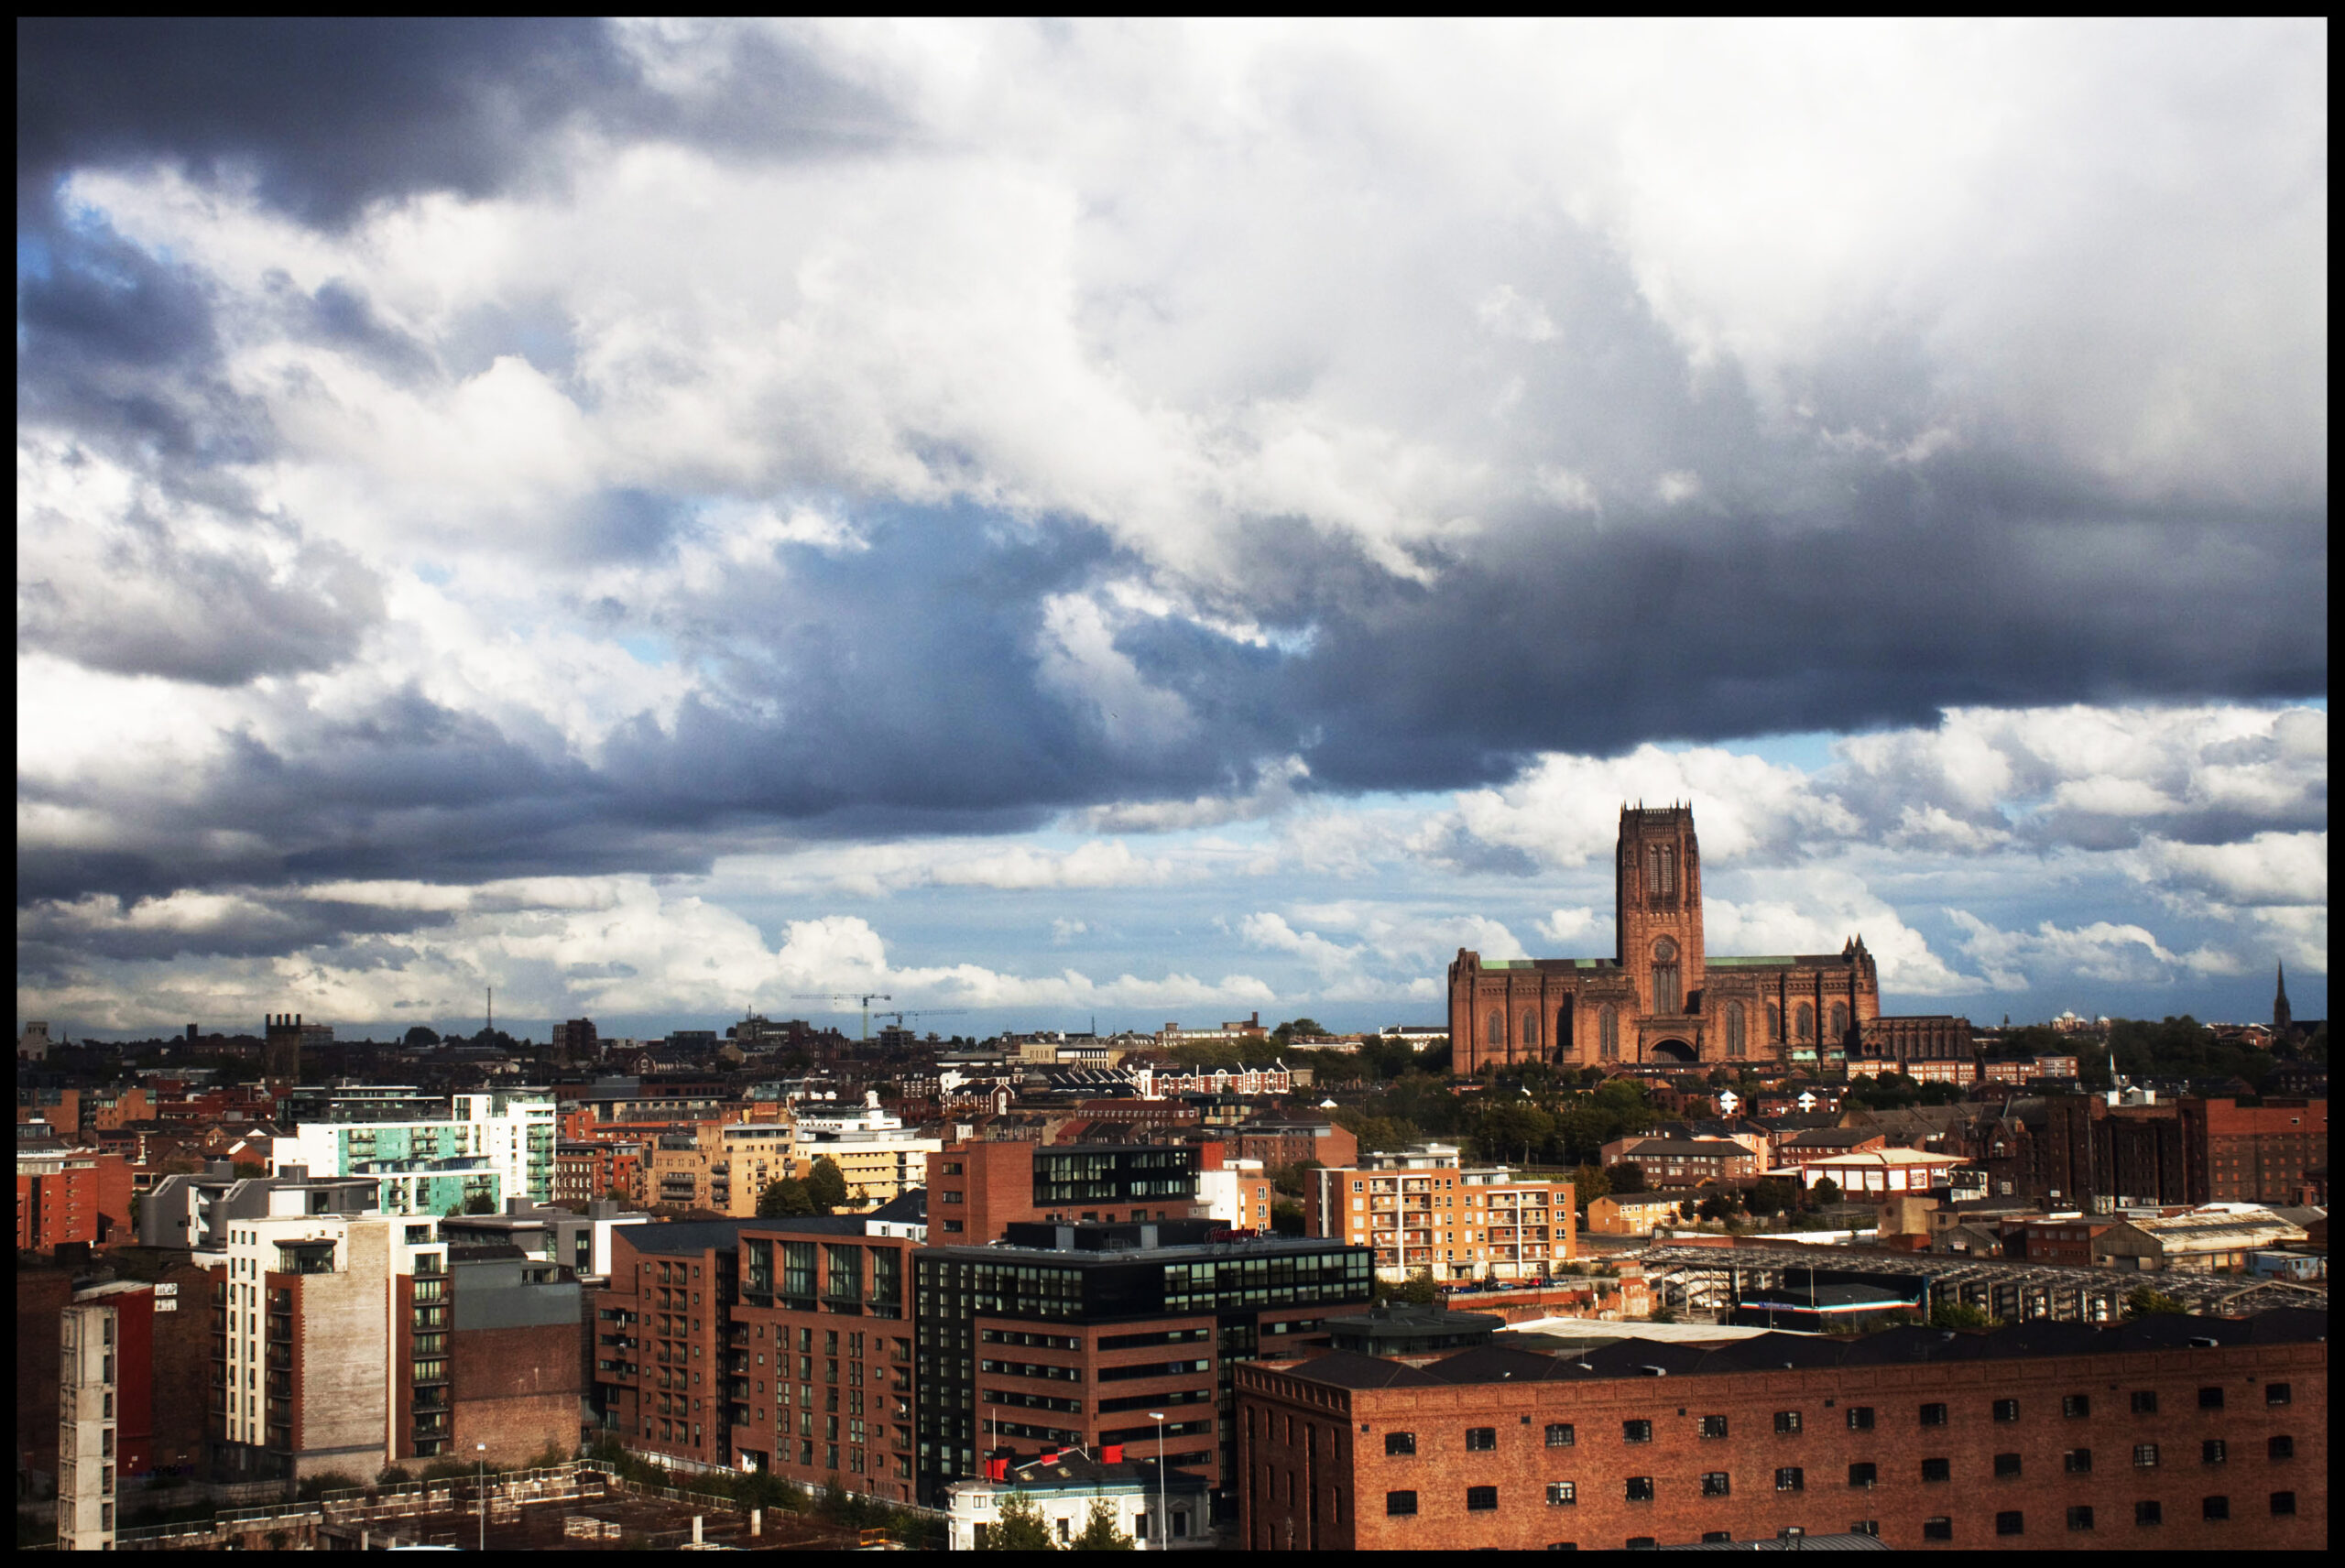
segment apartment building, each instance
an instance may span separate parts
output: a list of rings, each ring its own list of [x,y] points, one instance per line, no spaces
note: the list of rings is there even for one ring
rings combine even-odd
[[[19,1322],[19,1332],[54,1335],[60,1348],[55,1399],[59,1543],[66,1550],[111,1550],[115,1536],[117,1498],[124,1485],[165,1466],[186,1473],[200,1465],[204,1449],[203,1397],[208,1337],[202,1307],[208,1285],[199,1271],[183,1266],[157,1279],[113,1281],[77,1290],[52,1324]]]
[[[1753,1152],[1736,1140],[1722,1138],[1647,1138],[1618,1140],[1619,1155],[1611,1153],[1616,1145],[1605,1146],[1606,1162],[1624,1161],[1637,1164],[1647,1183],[1684,1186],[1727,1182],[1757,1176],[1760,1165]]]
[[[875,1208],[926,1182],[930,1156],[943,1149],[943,1140],[905,1127],[899,1117],[878,1107],[876,1093],[860,1107],[801,1108],[797,1116],[798,1140],[795,1155],[811,1165],[813,1159],[827,1157],[837,1165],[845,1182],[848,1203],[858,1208]]]
[[[126,1160],[120,1155],[86,1148],[20,1148],[16,1154],[16,1247],[20,1251],[47,1251],[66,1244],[104,1245],[128,1235],[133,1180]]]
[[[1606,1196],[1592,1200],[1587,1206],[1587,1227],[1591,1234],[1612,1236],[1638,1236],[1649,1234],[1655,1226],[1667,1225],[1680,1217],[1680,1204],[1689,1198],[1697,1198],[1705,1194],[1685,1191]]]
[[[1203,1168],[1198,1173],[1195,1203],[1202,1216],[1211,1218],[1234,1230],[1270,1232],[1274,1194],[1272,1183],[1260,1160],[1226,1157],[1221,1144],[1205,1144],[1201,1150]]]
[[[758,1200],[768,1183],[793,1175],[803,1176],[809,1161],[794,1157],[795,1126],[786,1119],[763,1121],[710,1122],[657,1136],[649,1144],[645,1184],[648,1201],[674,1207],[701,1209],[729,1217],[755,1217]]]
[[[933,1239],[940,1244],[980,1244],[1000,1238],[1010,1224],[1131,1222],[1191,1218],[1196,1203],[1205,1146],[1191,1144],[1039,1144],[1029,1142],[961,1141],[943,1148],[930,1157],[927,1175],[928,1217]]]
[[[1201,1472],[1216,1488],[1233,1483],[1230,1413],[1233,1369],[1283,1346],[1325,1341],[1325,1319],[1366,1306],[1372,1297],[1371,1260],[1367,1248],[1312,1238],[1212,1239],[1224,1229],[1211,1219],[1062,1225],[1014,1222],[994,1247],[933,1247],[915,1253],[918,1413],[917,1499],[935,1506],[950,1483],[980,1475],[979,1458],[1029,1456],[1053,1447],[1146,1444],[1153,1459],[1161,1435],[1166,1464]]]
[[[815,1486],[830,1483],[902,1502],[911,1499],[914,1399],[910,1284],[917,1228],[862,1215],[660,1224],[616,1232],[611,1277],[594,1302],[594,1413],[596,1421],[632,1449],[668,1461],[725,1470],[762,1469]]]
[[[1440,1280],[1538,1279],[1576,1256],[1574,1185],[1565,1178],[1526,1175],[1502,1166],[1466,1167],[1454,1146],[1434,1143],[1390,1154],[1367,1156],[1359,1167],[1307,1171],[1304,1191],[1305,1232],[1372,1248],[1377,1277],[1394,1281],[1424,1272]]]
[[[328,1119],[300,1121],[290,1137],[277,1140],[274,1154],[279,1169],[292,1164],[322,1176],[369,1176],[379,1183],[379,1206],[385,1214],[441,1214],[482,1197],[496,1206],[508,1195],[546,1202],[554,1198],[556,1103],[540,1090],[500,1090],[452,1095],[444,1113],[402,1112],[384,1118],[363,1100],[335,1099]]]
[[[2192,1181],[2191,1202],[2233,1202],[2293,1204],[2302,1202],[2309,1185],[2307,1172],[2327,1168],[2327,1100],[2266,1099],[2261,1105],[2242,1106],[2230,1099],[2182,1100],[2178,1110]]]
[[[2240,1320],[2162,1315],[2115,1326],[2037,1322],[1974,1335],[1902,1328],[1855,1339],[1776,1333],[1721,1345],[1625,1340],[1553,1355],[1496,1344],[1419,1367],[1339,1352],[1305,1363],[1240,1367],[1237,1377],[1243,1545],[1333,1551],[1613,1549],[1858,1532],[1896,1550],[2321,1550],[2327,1541],[2327,1312],[2287,1309]]]

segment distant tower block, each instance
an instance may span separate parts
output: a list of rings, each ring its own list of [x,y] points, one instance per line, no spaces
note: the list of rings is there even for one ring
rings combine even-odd
[[[263,1063],[263,1078],[273,1083],[299,1084],[300,1067],[302,1029],[300,1015],[269,1015],[267,1019]]]

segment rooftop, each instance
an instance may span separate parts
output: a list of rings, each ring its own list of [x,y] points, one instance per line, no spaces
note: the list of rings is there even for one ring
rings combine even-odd
[[[1499,1342],[1418,1367],[1338,1349],[1307,1363],[1279,1368],[1284,1375],[1338,1387],[1357,1388],[1718,1375],[1818,1367],[1911,1365],[1925,1362],[1989,1361],[2182,1349],[2192,1345],[2308,1344],[2326,1341],[2328,1314],[2316,1309],[2283,1308],[2239,1319],[2159,1315],[2112,1326],[2036,1321],[1978,1334],[1903,1327],[1853,1339],[1771,1332],[1728,1343],[1684,1344],[1641,1340],[1599,1345],[1578,1354],[1533,1352]]]

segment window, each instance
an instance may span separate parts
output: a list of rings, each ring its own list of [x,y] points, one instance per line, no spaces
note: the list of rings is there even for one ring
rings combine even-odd
[[[1384,1440],[1384,1452],[1389,1456],[1413,1455],[1416,1451],[1413,1432],[1387,1432]]]
[[[1925,1427],[1947,1425],[1947,1406],[1943,1403],[1925,1403],[1919,1407],[1919,1424]]]
[[[1727,1054],[1730,1058],[1742,1058],[1747,1052],[1745,1013],[1743,1003],[1737,1001],[1729,1004],[1726,1015]]]
[[[2292,1403],[2292,1387],[2286,1383],[2270,1383],[2265,1386],[2265,1401],[2268,1406],[2284,1406]]]
[[[1496,1511],[1498,1505],[1497,1488],[1493,1486],[1471,1486],[1467,1489],[1467,1510],[1471,1511]]]
[[[1921,1478],[1925,1483],[1950,1481],[1950,1459],[1946,1457],[1926,1457],[1922,1461]]]
[[[1729,1472],[1711,1472],[1703,1474],[1701,1480],[1701,1494],[1706,1497],[1723,1497],[1730,1495],[1730,1481]]]
[[[1550,1506],[1575,1506],[1576,1501],[1575,1482],[1558,1482],[1549,1484],[1546,1489],[1547,1501]]]
[[[1654,1479],[1650,1476],[1630,1476],[1625,1478],[1625,1499],[1631,1502],[1649,1502],[1654,1499]]]
[[[1622,1424],[1624,1442],[1634,1443],[1650,1443],[1652,1436],[1652,1427],[1650,1420],[1625,1420]]]
[[[2267,1459],[2274,1461],[2288,1460],[2294,1457],[2293,1436],[2282,1434],[2270,1437],[2267,1442]]]
[[[1535,1047],[1539,1040],[1539,1020],[1536,1013],[1527,1012],[1522,1016],[1521,1040],[1523,1045]]]
[[[2154,1390],[2135,1390],[2131,1395],[2131,1408],[2133,1414],[2156,1414],[2158,1410],[2157,1396]]]
[[[1795,1434],[1801,1431],[1801,1412],[1795,1410],[1775,1411],[1774,1418],[1774,1431],[1780,1434]]]
[[[1503,1044],[1505,1040],[1505,1018],[1503,1013],[1494,1010],[1489,1015],[1488,1021],[1488,1040],[1489,1043]]]
[[[1729,1418],[1723,1415],[1707,1415],[1700,1418],[1699,1435],[1705,1439],[1726,1439],[1729,1435]]]
[[[1706,1544],[1710,1543],[1731,1542],[1732,1539],[1731,1531],[1705,1531],[1701,1541]]]
[[[1945,1516],[1936,1516],[1925,1519],[1923,1526],[1923,1536],[1925,1540],[1949,1541],[1953,1540],[1953,1530],[1951,1519]]]
[[[1550,1423],[1544,1429],[1545,1445],[1551,1447],[1572,1446],[1575,1443],[1575,1427],[1568,1423]]]
[[[1878,1537],[1880,1532],[1879,1520],[1860,1520],[1850,1523],[1849,1533]]]
[[[1812,1042],[1815,1036],[1815,1016],[1813,1007],[1806,1003],[1801,1003],[1796,1010],[1797,1039],[1804,1042]]]
[[[1386,1496],[1386,1512],[1388,1516],[1414,1516],[1417,1512],[1417,1494],[1412,1490],[1388,1492]]]
[[[2227,1496],[2209,1496],[2202,1498],[2202,1519],[2209,1522],[2224,1521],[2230,1518],[2229,1501]]]
[[[1804,1491],[1804,1473],[1801,1467],[1780,1467],[1775,1472],[1775,1489],[1780,1491]]]
[[[1845,1040],[1849,1025],[1849,1016],[1846,1003],[1835,1002],[1830,1010],[1831,1039],[1837,1041]]]
[[[1468,1428],[1466,1433],[1466,1446],[1468,1451],[1475,1452],[1493,1451],[1496,1446],[1495,1429],[1489,1427]]]
[[[1998,1478],[2016,1478],[2022,1474],[2022,1458],[2018,1453],[2000,1453],[1993,1455],[1993,1474]]]
[[[1654,966],[1652,988],[1653,1009],[1657,1014],[1673,1015],[1681,1011],[1681,974],[1676,945],[1665,936],[1655,943],[1652,953]]]
[[[2198,1407],[2202,1410],[2220,1410],[2224,1408],[2224,1391],[2220,1386],[2201,1387],[2198,1391]]]
[[[2023,1513],[2018,1509],[1997,1512],[1995,1528],[1997,1536],[2018,1536],[2024,1534]]]
[[[1619,1022],[1617,1009],[1609,1004],[1600,1009],[1598,1017],[1599,1056],[1607,1060],[1617,1060],[1619,1055]]]
[[[1993,1400],[1992,1412],[1994,1421],[2002,1423],[2017,1422],[2020,1418],[2018,1400],[2010,1399]]]
[[[2065,1417],[2074,1419],[2089,1418],[2090,1412],[2090,1402],[2089,1395],[2073,1394],[2062,1397],[2062,1412]]]
[[[1849,1407],[1847,1413],[1847,1425],[1850,1431],[1872,1431],[1875,1425],[1873,1407]]]
[[[2141,1500],[2135,1504],[2135,1519],[2137,1527],[2154,1527],[2162,1524],[2162,1503],[2157,1500]]]
[[[2069,1474],[2090,1474],[2092,1469],[2092,1454],[2089,1449],[2070,1450],[2064,1454],[2064,1470]]]
[[[2274,1517],[2292,1517],[2296,1513],[2296,1494],[2292,1491],[2280,1491],[2270,1494],[2269,1504],[2271,1514]]]
[[[2219,1465],[2227,1462],[2227,1445],[2225,1441],[2220,1439],[2209,1439],[2202,1442],[2202,1464],[2208,1465]]]
[[[1852,1487],[1871,1488],[1877,1482],[1877,1467],[1872,1462],[1851,1463],[1849,1468],[1849,1485]]]
[[[2094,1528],[2093,1508],[2089,1506],[2070,1506],[2067,1511],[2067,1529],[2071,1531],[2091,1531]]]
[[[2156,1444],[2137,1444],[2133,1450],[2133,1462],[2137,1468],[2156,1468],[2160,1460]]]

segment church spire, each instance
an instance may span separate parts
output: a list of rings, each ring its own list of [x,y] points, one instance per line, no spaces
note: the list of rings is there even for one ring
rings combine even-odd
[[[2285,963],[2277,964],[2277,985],[2273,1015],[2273,1031],[2275,1040],[2292,1032],[2292,1016],[2285,987]]]

